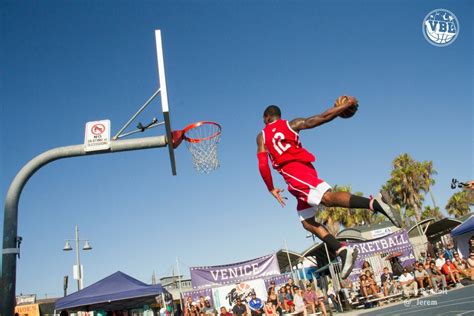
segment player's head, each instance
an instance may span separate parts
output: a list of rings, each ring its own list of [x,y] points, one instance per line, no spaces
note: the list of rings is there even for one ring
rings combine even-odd
[[[264,123],[265,125],[273,122],[281,118],[281,111],[279,107],[275,105],[269,105],[265,110],[263,116]]]

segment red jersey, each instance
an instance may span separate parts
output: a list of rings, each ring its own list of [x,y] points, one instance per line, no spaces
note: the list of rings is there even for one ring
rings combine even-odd
[[[278,169],[287,163],[295,161],[304,162],[315,162],[315,156],[303,148],[299,140],[299,134],[291,128],[288,121],[279,119],[267,125],[262,131],[264,141],[269,157],[272,162],[273,168]]]

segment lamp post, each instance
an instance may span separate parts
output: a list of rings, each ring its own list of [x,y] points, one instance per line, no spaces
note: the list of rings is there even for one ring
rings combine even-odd
[[[70,239],[66,239],[66,243],[63,249],[63,251],[69,251],[73,249],[70,244],[69,242],[71,241],[75,241],[76,259],[77,275],[77,279],[78,291],[82,289],[83,287],[83,277],[81,269],[80,261],[79,246],[79,241],[84,241],[84,245],[82,249],[83,250],[91,250],[92,248],[90,245],[88,240],[80,240],[79,237],[79,230],[77,224],[75,227],[75,238],[74,240]]]

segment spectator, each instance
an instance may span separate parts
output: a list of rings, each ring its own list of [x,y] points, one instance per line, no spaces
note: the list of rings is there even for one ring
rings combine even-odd
[[[444,264],[445,264],[446,260],[445,260],[443,252],[439,251],[441,252],[438,252],[438,257],[435,262],[436,265],[438,269],[441,269]]]
[[[263,303],[261,299],[259,297],[258,299],[254,290],[251,294],[251,300],[249,301],[249,305],[250,311],[252,316],[260,316],[263,312]]]
[[[207,298],[204,303],[204,307],[200,310],[206,315],[210,315],[215,316],[217,315],[217,310],[213,307],[212,307],[210,302]]]
[[[471,236],[470,240],[469,241],[469,253],[474,253],[474,236]]]
[[[321,311],[321,313],[325,316],[327,315],[326,309],[324,303],[324,297],[319,298],[315,291],[314,292],[310,283],[308,283],[306,287],[306,291],[304,293],[303,297],[306,304],[306,307],[310,309],[311,313],[312,314],[316,314],[316,306],[318,306]]]
[[[418,296],[418,286],[412,274],[408,272],[408,271],[405,267],[402,274],[399,278],[399,282],[402,287],[403,291],[405,297],[408,298],[410,297],[410,292],[413,292],[414,296]]]
[[[323,306],[323,310],[326,311],[325,304],[326,303],[328,303],[328,299],[326,295],[325,295],[321,289],[316,286],[315,289],[316,299],[317,297],[318,302],[320,302],[320,307]],[[321,304],[322,302],[322,306]]]
[[[426,261],[427,257],[426,253],[425,251],[421,251],[420,254],[419,261],[424,262]]]
[[[236,316],[243,316],[248,314],[247,310],[247,306],[244,304],[242,302],[241,298],[237,298],[236,300],[236,304],[233,306],[232,311],[233,315]]]
[[[463,286],[460,282],[460,275],[458,270],[454,264],[448,259],[446,259],[446,261],[444,265],[443,265],[441,269],[442,273],[449,277],[449,280],[454,283],[456,288],[461,287]]]
[[[277,312],[274,305],[271,301],[267,301],[263,310],[265,316],[274,316],[278,313]]]
[[[381,283],[383,287],[384,294],[385,296],[392,295],[394,292],[396,288],[396,284],[393,278],[393,274],[389,271],[388,267],[384,267],[383,272],[381,276]]]
[[[365,274],[367,277],[367,279],[371,286],[376,289],[375,293],[372,294],[375,296],[380,297],[379,292],[380,294],[380,289],[377,284],[374,277],[372,272],[366,269]],[[383,298],[383,295],[382,296]]]
[[[341,290],[347,300],[352,299],[352,294],[354,291],[354,285],[349,278],[347,278],[343,280],[340,280],[340,284],[342,288]]]
[[[458,252],[455,252],[454,254],[454,258],[453,263],[456,267],[462,276],[470,278],[471,276],[470,269],[468,269],[467,262],[463,259],[460,256]]]
[[[428,269],[430,266],[432,260],[433,262],[433,258],[432,258],[430,253],[429,252],[426,256],[425,265],[425,269]]]
[[[293,299],[294,305],[294,313],[298,314],[302,314],[305,316],[307,316],[306,306],[304,302],[303,296],[303,292],[299,287],[295,286],[294,287],[294,295]]]
[[[466,261],[469,269],[470,269],[470,273],[471,279],[472,280],[474,281],[474,252],[471,252],[469,257]]]
[[[311,284],[307,282],[306,287],[303,296],[307,308],[310,309],[312,315],[316,313],[316,303],[317,305],[316,295],[312,289]]]
[[[454,247],[452,243],[449,243],[446,248],[444,254],[445,259],[448,259],[452,261],[454,258],[454,251],[455,253]]]
[[[271,281],[270,284],[270,285],[268,289],[269,292],[270,288],[273,288],[275,291],[276,293],[276,288],[275,290],[276,284],[275,286],[275,281]]]
[[[287,297],[286,292],[286,287],[284,286],[282,286],[279,291],[278,298],[278,300],[283,309],[283,311],[284,313],[289,312]]]
[[[205,300],[204,296],[200,296],[199,299],[198,305],[197,306],[199,311],[201,312],[205,307]]]
[[[368,296],[374,294],[374,296],[377,292],[376,288],[374,287],[368,279],[366,274],[361,274],[359,278],[360,278],[360,287],[361,295],[365,297],[366,298],[368,298]]]
[[[285,285],[287,289],[287,293],[289,292],[291,295],[292,297],[294,294],[294,290],[293,292],[294,285],[295,287],[294,280],[291,278],[289,278],[287,283]]]
[[[369,262],[368,261],[364,261],[362,267],[362,272],[360,273],[366,273],[367,269],[368,270],[373,274],[373,270]]]
[[[272,303],[276,311],[279,315],[281,315],[283,314],[281,304],[278,299],[278,297],[276,293],[275,292],[275,286],[270,286],[268,290],[267,298],[268,302]]]
[[[427,269],[427,271],[430,276],[432,283],[434,291],[438,292],[439,290],[439,284],[441,284],[442,288],[444,291],[447,287],[446,277],[436,265],[434,261],[432,261],[431,260],[429,269]]]
[[[226,306],[225,308],[224,306],[220,308],[220,312],[219,316],[232,316],[232,313],[228,312],[226,308]]]
[[[441,282],[441,289],[446,290],[447,286],[446,277],[436,265],[434,261],[430,261],[430,267],[427,271],[431,278],[431,284],[433,284],[433,287],[435,291],[439,291],[439,285]]]
[[[426,295],[425,290],[425,284],[429,285],[430,289],[433,289],[433,287],[431,279],[428,272],[424,269],[424,265],[420,263],[415,271],[414,275],[416,280],[418,284],[418,288],[419,288],[423,295]]]
[[[184,316],[191,316],[191,312],[193,304],[192,297],[190,296],[189,295],[186,299],[186,301],[184,311]]]
[[[287,306],[287,312],[293,312],[294,310],[294,301],[293,303],[294,295],[294,289],[288,283],[286,286],[286,297],[285,295]],[[290,280],[292,280],[291,278]]]
[[[199,314],[199,310],[196,303],[194,301],[191,306],[191,308],[189,316],[198,316]]]
[[[399,277],[403,272],[403,267],[398,256],[395,256],[389,259],[392,269],[392,271],[393,275]]]
[[[342,312],[342,309],[341,304],[334,290],[333,284],[331,280],[328,284],[327,296],[334,306],[337,312]]]

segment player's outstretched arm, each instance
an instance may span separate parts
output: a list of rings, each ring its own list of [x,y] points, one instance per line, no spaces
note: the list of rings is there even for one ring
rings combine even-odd
[[[318,126],[326,123],[331,121],[347,109],[352,106],[356,106],[358,102],[355,97],[348,97],[347,102],[341,106],[336,107],[332,107],[322,113],[306,118],[297,118],[289,122],[292,129],[298,132],[301,130],[314,128]]]
[[[261,176],[265,183],[269,192],[275,197],[282,207],[286,206],[280,193],[285,190],[277,188],[274,188],[271,172],[268,162],[268,157],[264,142],[262,133],[259,133],[257,137],[257,155],[259,164],[258,165]]]

